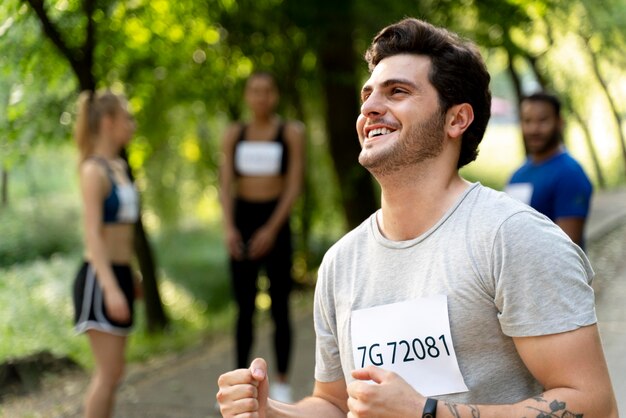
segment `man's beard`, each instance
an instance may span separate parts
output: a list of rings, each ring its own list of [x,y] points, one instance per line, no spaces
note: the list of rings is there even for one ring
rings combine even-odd
[[[441,154],[443,147],[443,131],[445,116],[437,109],[429,119],[422,123],[411,127],[410,130],[400,135],[396,141],[391,146],[375,155],[368,155],[362,150],[359,156],[359,163],[375,176],[384,176],[395,172],[405,167],[419,164],[426,160],[434,158]]]
[[[544,143],[540,145],[538,149],[529,150],[527,144],[528,140],[528,136],[526,135],[523,136],[526,154],[543,154],[558,147],[562,142],[562,134],[557,126],[555,127]]]

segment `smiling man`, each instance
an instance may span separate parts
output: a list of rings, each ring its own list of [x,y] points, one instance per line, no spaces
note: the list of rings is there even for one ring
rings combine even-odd
[[[268,399],[267,363],[256,358],[248,368],[226,373],[219,378],[218,402],[224,417],[417,417],[427,418],[482,417],[617,417],[616,405],[597,329],[591,280],[593,272],[584,254],[558,227],[537,212],[506,195],[462,179],[457,170],[475,159],[490,115],[489,75],[477,48],[452,33],[416,19],[407,19],[383,29],[374,39],[365,56],[372,74],[362,88],[362,107],[356,125],[362,150],[358,160],[381,184],[381,209],[335,244],[325,256],[319,270],[314,309],[316,340],[315,386],[312,396],[292,405]]]
[[[561,103],[556,96],[542,91],[523,98],[520,105],[521,127],[524,144],[528,156],[526,161],[512,176],[506,188],[507,193],[544,214],[558,225],[577,244],[584,248],[584,226],[589,210],[592,193],[592,185],[581,166],[563,147],[563,120],[560,113]]]

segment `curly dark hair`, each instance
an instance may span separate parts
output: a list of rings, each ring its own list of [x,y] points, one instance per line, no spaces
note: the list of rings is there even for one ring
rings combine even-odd
[[[370,71],[384,58],[400,54],[416,54],[430,57],[431,61],[429,80],[437,91],[441,110],[445,112],[456,104],[467,103],[472,106],[474,113],[474,120],[463,135],[457,169],[476,159],[479,145],[484,135],[491,113],[491,93],[489,88],[490,76],[476,45],[445,29],[415,18],[406,18],[381,30],[374,38],[364,56]]]

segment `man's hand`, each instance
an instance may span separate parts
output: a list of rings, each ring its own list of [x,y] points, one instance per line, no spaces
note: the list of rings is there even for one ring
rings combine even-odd
[[[269,382],[267,376],[267,364],[263,359],[257,358],[251,364],[250,369],[239,369],[221,375],[218,380],[219,391],[216,396],[222,416],[226,418],[238,416],[241,414],[249,413],[251,417],[265,418],[266,414],[269,386]]]
[[[396,373],[372,366],[352,371],[352,377],[357,379],[348,385],[348,418],[371,417],[383,418],[388,417],[420,417],[425,403],[426,399],[418,393]],[[368,383],[367,380],[372,380],[375,384]]]

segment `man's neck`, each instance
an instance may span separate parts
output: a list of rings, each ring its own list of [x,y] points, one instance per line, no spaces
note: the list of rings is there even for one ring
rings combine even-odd
[[[530,155],[530,157],[534,163],[541,163],[549,159],[562,152],[563,152],[563,148],[561,144],[557,146],[549,149],[539,153],[534,153]]]
[[[455,169],[454,171],[441,175],[430,174],[407,176],[406,173],[390,175],[383,179],[378,179],[382,189],[381,202],[381,211],[378,215],[377,221],[382,234],[387,238],[396,241],[413,239],[419,236],[435,225],[460,196],[469,186],[467,182],[459,176]],[[433,168],[430,173],[440,172]]]

